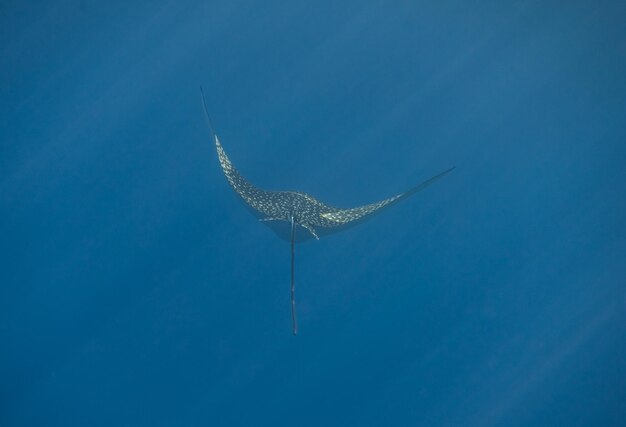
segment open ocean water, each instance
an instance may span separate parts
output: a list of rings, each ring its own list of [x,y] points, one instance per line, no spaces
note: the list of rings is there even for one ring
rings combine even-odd
[[[626,420],[626,3],[622,1],[436,1],[327,1],[87,2],[83,1],[2,2],[0,18],[0,426],[625,426]],[[295,262],[299,334],[290,333],[290,247],[243,207],[224,179],[202,110],[199,86],[203,85],[215,130],[235,166],[253,183],[266,189],[303,191],[339,208],[357,206],[395,195],[454,165],[457,169],[423,191],[348,231],[297,245]]]

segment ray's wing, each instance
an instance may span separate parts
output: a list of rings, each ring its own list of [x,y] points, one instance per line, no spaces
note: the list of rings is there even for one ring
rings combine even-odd
[[[219,138],[215,135],[214,137],[219,160],[223,172],[228,182],[233,189],[249,207],[258,213],[263,214],[256,216],[265,217],[271,217],[276,215],[274,204],[272,202],[272,193],[261,189],[255,186],[243,177],[232,164],[220,143]]]
[[[443,172],[434,176],[411,189],[405,192],[378,202],[354,208],[346,209],[335,209],[329,212],[320,214],[322,217],[332,222],[331,230],[327,230],[325,234],[335,232],[332,229],[336,227],[342,229],[356,224],[363,220],[372,216],[385,208],[393,205],[405,199],[422,190],[447,174],[455,168],[453,167]]]
[[[252,209],[253,213],[260,218],[271,216],[275,213],[270,202],[272,193],[261,189],[252,184],[242,176],[232,164],[215,133],[208,111],[202,87],[200,87],[205,116],[208,125],[214,139],[220,165],[227,180],[230,185],[248,207]]]

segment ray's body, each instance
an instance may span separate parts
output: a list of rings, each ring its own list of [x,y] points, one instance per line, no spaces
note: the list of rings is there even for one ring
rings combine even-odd
[[[386,208],[407,198],[431,184],[455,168],[451,168],[427,180],[405,192],[374,203],[354,208],[342,209],[330,206],[303,192],[285,191],[269,191],[258,188],[245,179],[232,165],[211,125],[203,95],[203,103],[207,120],[212,132],[221,168],[230,186],[259,219],[272,228],[281,238],[290,241],[291,247],[291,305],[293,329],[294,336],[297,332],[297,326],[295,306],[295,243],[312,238],[317,238],[340,231],[357,224]]]

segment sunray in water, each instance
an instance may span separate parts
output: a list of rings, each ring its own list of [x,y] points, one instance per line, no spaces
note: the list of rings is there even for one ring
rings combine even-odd
[[[226,154],[212,126],[203,92],[201,87],[202,100],[206,119],[213,137],[222,171],[231,187],[259,220],[274,230],[278,236],[290,242],[291,248],[291,307],[293,334],[297,335],[297,325],[295,301],[295,243],[332,234],[358,224],[384,209],[402,201],[433,183],[454,169],[454,167],[434,176],[405,192],[374,203],[353,208],[343,209],[332,207],[303,192],[287,191],[267,191],[254,186],[239,173]]]

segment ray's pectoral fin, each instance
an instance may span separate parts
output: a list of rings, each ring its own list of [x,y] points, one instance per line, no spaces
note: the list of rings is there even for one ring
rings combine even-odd
[[[334,223],[333,228],[341,229],[355,225],[386,208],[391,206],[407,198],[429,186],[453,170],[453,167],[426,180],[409,190],[405,192],[389,198],[371,204],[349,209],[336,209],[319,214],[325,219]]]
[[[303,227],[308,230],[311,235],[317,240],[319,240],[319,237],[316,232],[314,228],[308,224],[299,224]]]

